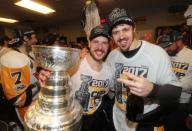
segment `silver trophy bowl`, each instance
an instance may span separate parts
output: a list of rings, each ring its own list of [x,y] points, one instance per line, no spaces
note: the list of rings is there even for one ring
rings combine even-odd
[[[45,68],[56,71],[67,70],[71,67],[76,64],[79,58],[80,52],[80,50],[75,48],[60,47],[54,46],[47,46],[33,45],[32,50],[34,54],[36,59],[35,60],[38,65],[44,68]]]
[[[36,45],[32,47],[32,49],[35,56],[35,60],[39,66],[51,70],[51,76],[45,81],[45,85],[42,87],[40,92],[38,95],[38,99],[32,103],[25,114],[24,118],[26,126],[26,131],[79,131],[81,128],[82,109],[79,103],[75,100],[71,91],[71,84],[70,77],[67,72],[70,68],[76,64],[79,58],[80,51],[78,49],[61,47],[43,46]]]

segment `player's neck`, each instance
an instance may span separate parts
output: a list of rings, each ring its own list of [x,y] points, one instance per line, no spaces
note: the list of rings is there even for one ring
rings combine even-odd
[[[99,72],[102,68],[102,63],[104,62],[100,61],[97,61],[89,54],[87,55],[86,56],[87,61],[91,68],[92,69],[95,71]]]
[[[134,39],[129,49],[129,51],[134,50],[140,46],[141,42],[139,40],[135,39]]]
[[[24,46],[20,46],[18,49],[20,52],[26,55],[28,55],[27,51],[25,46],[23,45]]]

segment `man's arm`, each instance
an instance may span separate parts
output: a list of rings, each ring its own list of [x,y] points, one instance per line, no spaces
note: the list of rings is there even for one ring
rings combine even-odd
[[[122,78],[117,79],[117,81],[121,82],[125,84],[129,87],[131,93],[138,96],[150,98],[150,99],[158,101],[160,105],[165,105],[167,106],[172,104],[180,102],[179,101],[179,100],[181,93],[182,89],[181,87],[169,84],[162,85],[158,85],[154,84],[142,76],[136,76],[127,72],[124,72],[124,75],[126,75],[128,79]]]
[[[181,87],[169,84],[161,85],[162,86],[155,84],[153,84],[153,88],[150,93],[149,93],[147,97],[153,100],[155,100],[159,102],[160,106],[165,107],[174,107],[174,105],[176,106],[179,102],[180,94],[181,96],[182,89]]]

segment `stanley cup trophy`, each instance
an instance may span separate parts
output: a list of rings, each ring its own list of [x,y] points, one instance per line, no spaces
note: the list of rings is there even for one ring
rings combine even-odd
[[[36,101],[29,107],[25,115],[26,130],[29,131],[79,131],[81,128],[81,124],[82,110],[80,105],[73,97],[71,90],[71,84],[70,77],[66,71],[78,62],[80,52],[78,49],[61,47],[35,45],[32,49],[35,56],[35,59],[38,65],[42,67],[51,71],[51,75],[45,82],[45,86],[41,87],[41,90]]]

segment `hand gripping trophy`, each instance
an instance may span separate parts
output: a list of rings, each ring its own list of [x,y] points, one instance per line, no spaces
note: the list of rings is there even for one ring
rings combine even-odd
[[[29,107],[25,115],[26,130],[29,131],[79,131],[81,127],[81,123],[82,111],[80,104],[73,98],[71,91],[71,85],[70,76],[67,74],[67,70],[77,63],[79,56],[80,50],[72,48],[60,47],[35,45],[33,48],[33,52],[35,56],[37,64],[44,68],[51,70],[51,75],[45,82],[45,86],[42,87],[37,100]]]

